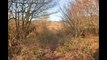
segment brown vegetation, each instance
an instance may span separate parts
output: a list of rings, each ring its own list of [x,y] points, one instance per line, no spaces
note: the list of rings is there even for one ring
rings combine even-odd
[[[66,9],[65,11],[61,10],[62,12],[63,17],[62,20],[64,21],[55,22],[47,21],[47,18],[42,19],[37,21],[38,20],[33,21],[26,21],[26,19],[30,20],[29,19],[27,16],[30,14],[26,15],[25,20],[24,19],[20,20],[18,19],[19,15],[18,17],[17,15],[17,19],[9,20],[8,23],[8,42],[9,40],[8,53],[9,53],[8,58],[10,60],[99,60],[99,23],[98,9],[98,5],[96,0],[90,1],[92,0],[75,0],[75,2],[74,3],[70,3],[70,7],[64,8]],[[44,3],[45,5],[45,3],[46,2],[41,0],[42,4]],[[17,2],[13,1],[10,2],[17,3],[19,3],[16,1]],[[37,10],[35,11],[40,11],[41,9]],[[25,24],[23,26],[23,22],[27,24]],[[48,1],[47,3],[51,2],[52,1]],[[95,2],[95,4],[91,3],[94,2]],[[17,10],[16,13],[18,13]],[[39,14],[39,12],[36,13]],[[38,1],[40,0],[36,0]],[[22,2],[21,4],[23,4]],[[38,4],[37,6],[39,6]],[[29,5],[28,7],[30,7]],[[89,13],[89,17],[88,15]],[[28,24],[26,23],[28,22]],[[11,8],[10,9],[11,11]]]

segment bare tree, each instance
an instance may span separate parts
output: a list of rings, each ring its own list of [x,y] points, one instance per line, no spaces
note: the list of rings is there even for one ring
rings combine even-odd
[[[9,18],[8,16],[8,21],[12,19],[16,20],[15,21],[16,29],[16,39],[17,39],[21,38],[19,37],[20,35],[20,31],[18,30],[22,30],[25,37],[26,37],[28,30],[29,32],[29,27],[33,18],[37,18],[42,16],[44,11],[46,11],[51,8],[55,6],[56,4],[56,2],[52,0],[8,0],[8,4],[9,2],[8,7],[8,14]]]
[[[88,32],[92,27],[92,29],[97,28],[98,30],[98,26],[99,20],[98,22],[99,10],[99,6],[97,1],[95,0],[75,0],[74,2],[70,3],[70,6],[69,4],[70,7],[65,7],[64,6],[65,10],[61,9],[63,16],[63,18],[62,18],[65,23],[66,21],[67,27],[66,26],[67,30],[68,31],[72,34],[70,35],[72,35],[76,37],[81,36],[79,35],[83,34],[84,30],[88,29]],[[91,31],[92,33],[92,30]]]

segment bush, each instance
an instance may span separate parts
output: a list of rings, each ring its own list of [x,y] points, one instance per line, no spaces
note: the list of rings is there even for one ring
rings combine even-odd
[[[17,56],[21,54],[22,47],[18,46],[10,46],[12,47],[8,47],[8,59],[11,60],[13,60],[11,59],[15,57],[13,56]]]
[[[76,60],[81,60],[82,59],[83,60],[83,58],[86,60],[88,60],[85,58],[89,58],[94,59],[93,55],[96,51],[96,48],[97,50],[99,46],[98,45],[98,37],[94,38],[95,39],[83,38],[69,38],[71,37],[67,38],[69,37],[65,38],[60,44],[61,45],[59,48],[58,47],[56,51],[60,53],[62,53],[60,54],[65,56],[69,54],[69,57],[75,56],[75,58],[80,58]],[[96,41],[97,41],[97,42],[96,43]]]
[[[71,24],[65,24],[65,30],[66,34],[71,34],[72,37],[81,37],[83,34],[84,36],[88,34],[98,35],[99,33],[99,22],[96,18],[96,20],[88,20],[90,19],[86,20],[85,19],[85,17],[83,17],[84,19],[80,19],[76,21],[77,20],[71,20],[74,22],[68,22]]]

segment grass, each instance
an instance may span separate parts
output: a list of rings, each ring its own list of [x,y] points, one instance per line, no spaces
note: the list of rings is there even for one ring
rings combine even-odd
[[[38,35],[35,34],[36,30],[35,30],[31,32],[32,34],[26,39],[21,39],[19,40],[11,39],[16,35],[12,35],[15,33],[13,28],[12,30],[12,26],[14,25],[8,25],[10,26],[9,33],[10,38],[9,41],[9,50],[8,48],[9,54],[8,59],[11,60],[98,60],[98,57],[99,53],[98,55],[99,43],[99,39],[98,35],[94,35],[90,33],[90,34],[84,37],[71,37],[71,35],[68,35],[67,37],[65,30],[62,30],[62,29],[58,31],[54,32],[55,31],[50,30],[44,25],[38,25],[41,30],[38,33]]]

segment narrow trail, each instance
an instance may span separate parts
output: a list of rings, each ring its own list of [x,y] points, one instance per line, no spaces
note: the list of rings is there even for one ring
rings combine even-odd
[[[45,57],[48,59],[46,60],[59,60],[60,57],[55,55],[54,51],[57,50],[55,49],[59,47],[59,37],[55,35],[54,34],[54,39],[50,42],[52,43],[48,43],[50,44],[48,45],[51,52],[51,55],[49,57]]]

